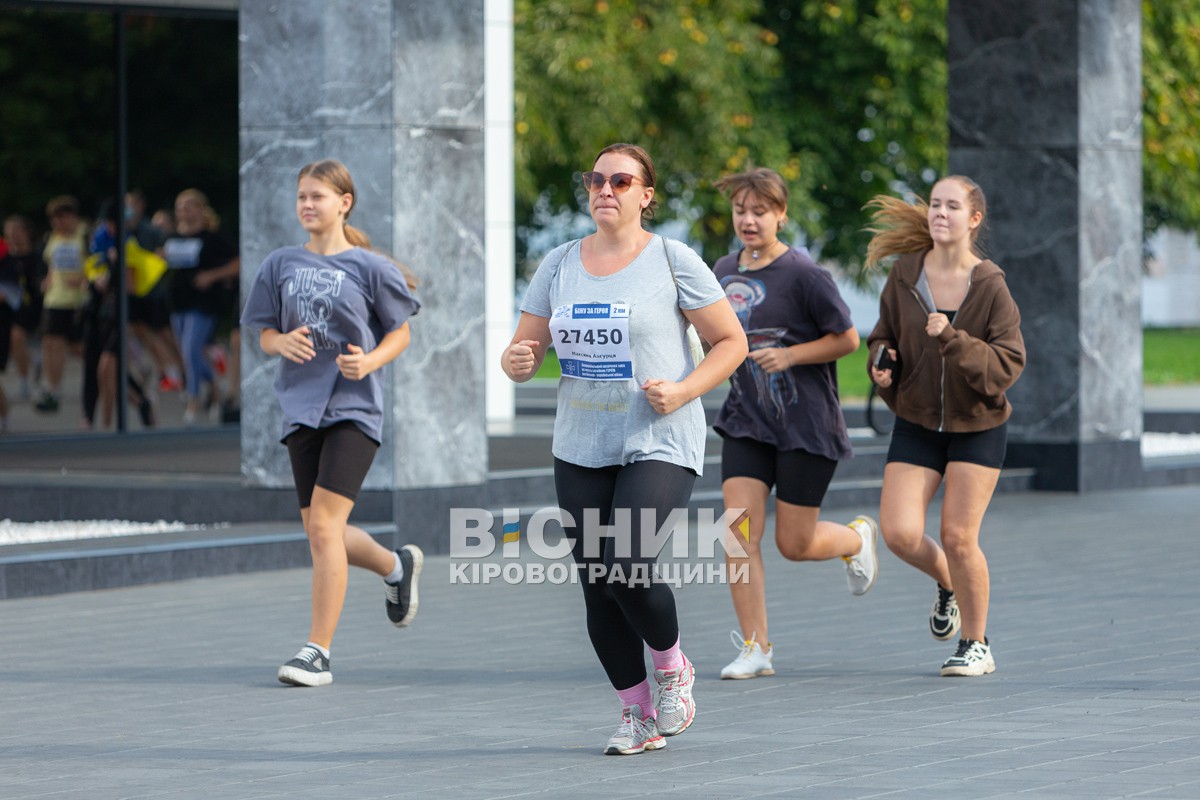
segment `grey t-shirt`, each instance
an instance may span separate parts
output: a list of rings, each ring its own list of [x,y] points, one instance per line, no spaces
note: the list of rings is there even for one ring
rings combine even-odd
[[[400,268],[382,255],[357,247],[332,256],[317,255],[300,246],[280,248],[267,256],[256,275],[241,317],[241,326],[251,330],[274,329],[285,333],[307,324],[317,356],[301,365],[282,358],[274,386],[283,411],[283,439],[299,427],[324,428],[343,421],[352,422],[377,443],[382,441],[383,386],[381,369],[356,382],[342,377],[335,362],[338,353],[348,353],[347,344],[354,344],[369,353],[386,334],[401,327],[421,306],[410,292]]]
[[[691,310],[726,301],[724,292],[711,271],[698,255],[682,243],[655,235],[644,249],[629,265],[611,276],[595,276],[586,272],[581,261],[578,240],[556,247],[543,260],[527,289],[521,311],[550,319],[555,309],[567,304],[629,303],[629,342],[633,371],[632,380],[596,381],[570,377],[560,378],[552,451],[556,458],[577,465],[594,468],[658,459],[702,473],[706,424],[699,398],[664,416],[653,410],[640,387],[649,378],[680,381],[693,370],[682,309]]]

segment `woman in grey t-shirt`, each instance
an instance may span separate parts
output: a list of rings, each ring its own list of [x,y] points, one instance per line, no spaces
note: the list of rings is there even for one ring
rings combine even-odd
[[[622,723],[603,751],[609,754],[631,754],[664,747],[666,737],[682,732],[694,718],[693,665],[681,652],[674,595],[666,584],[653,581],[656,552],[643,552],[642,525],[654,524],[648,536],[667,526],[668,514],[679,508],[685,513],[695,478],[702,469],[705,423],[699,398],[728,377],[747,355],[746,338],[712,271],[688,247],[644,231],[641,219],[654,216],[655,172],[648,153],[634,144],[614,144],[602,150],[583,180],[596,233],[554,249],[543,261],[527,291],[516,333],[502,355],[502,368],[513,381],[524,382],[536,373],[552,340],[562,368],[553,443],[556,488],[567,531],[574,529],[573,552],[585,598],[588,632],[595,650],[622,704]],[[699,366],[692,363],[687,342],[689,321],[713,347]],[[659,694],[655,703],[645,667],[644,647],[650,647]]]
[[[390,259],[370,250],[367,236],[345,222],[356,200],[352,178],[342,163],[327,159],[303,167],[298,178],[297,214],[310,239],[304,246],[280,248],[269,255],[257,271],[240,324],[261,331],[259,341],[264,353],[281,358],[275,386],[283,413],[282,441],[287,445],[303,523],[313,557],[312,618],[308,643],[277,671],[279,681],[305,687],[332,683],[329,648],[342,610],[350,565],[371,570],[384,578],[386,613],[396,627],[407,627],[418,608],[417,582],[424,556],[414,544],[390,552],[363,530],[347,523],[380,441],[383,411],[383,389],[380,370],[402,353],[410,342],[408,319],[420,308],[400,267]]]

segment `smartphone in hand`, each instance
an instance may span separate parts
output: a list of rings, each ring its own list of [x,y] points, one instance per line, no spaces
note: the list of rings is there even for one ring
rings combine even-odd
[[[889,355],[887,346],[885,345],[880,348],[873,365],[875,369],[880,371],[887,370],[892,370],[894,380],[898,372],[898,368],[899,364],[898,360],[894,359]]]

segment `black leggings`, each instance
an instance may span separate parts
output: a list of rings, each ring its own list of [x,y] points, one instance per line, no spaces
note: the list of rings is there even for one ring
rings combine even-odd
[[[686,511],[696,476],[685,467],[660,461],[641,461],[622,466],[588,468],[555,459],[555,481],[559,506],[575,520],[575,528],[566,532],[574,538],[573,553],[584,595],[588,633],[596,653],[613,686],[620,691],[632,687],[647,679],[643,643],[656,650],[667,650],[678,641],[679,629],[673,593],[667,584],[629,579],[652,574],[657,554],[641,552],[641,509],[654,509],[656,530],[663,527],[669,513],[677,508]],[[630,537],[629,555],[618,554],[618,542],[610,536],[600,540],[599,556],[585,556],[585,509],[593,509],[602,525],[616,523],[615,509],[629,509]],[[591,564],[603,565],[603,576],[596,576]]]

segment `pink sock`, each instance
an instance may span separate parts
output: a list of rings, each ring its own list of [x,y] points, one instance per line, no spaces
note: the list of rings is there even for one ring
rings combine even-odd
[[[657,670],[672,670],[681,668],[685,662],[680,647],[680,639],[677,637],[675,644],[667,650],[661,651],[649,648],[656,671]]]
[[[634,686],[623,690],[616,690],[623,709],[636,705],[640,706],[643,718],[656,716],[649,678]]]

